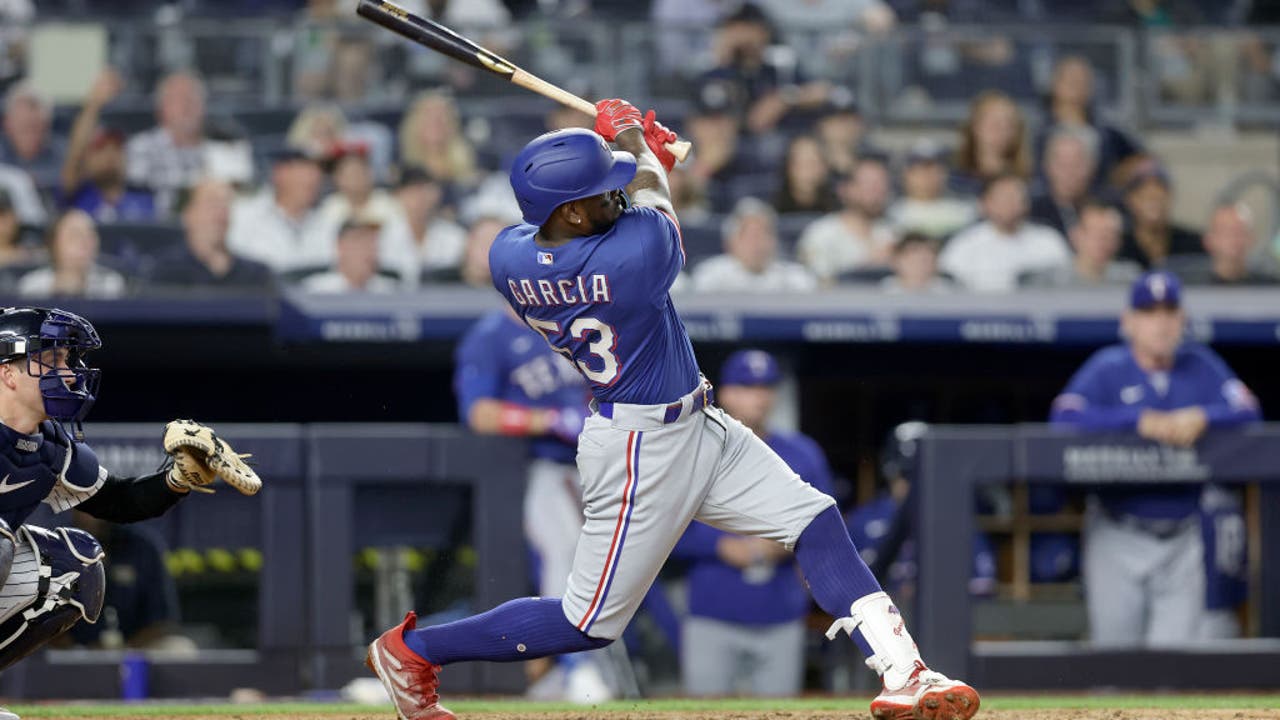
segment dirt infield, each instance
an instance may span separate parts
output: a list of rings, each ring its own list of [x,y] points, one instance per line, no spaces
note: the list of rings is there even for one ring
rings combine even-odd
[[[835,712],[831,711],[774,711],[770,712],[716,711],[679,712],[675,711],[593,713],[586,709],[580,712],[492,713],[465,713],[459,720],[598,720],[603,717],[612,720],[856,720],[869,719],[870,715],[864,711]],[[1217,710],[1209,709],[1176,710],[1163,708],[1150,710],[1136,709],[1108,710],[1078,709],[995,710],[980,712],[976,720],[1280,720],[1280,710],[1246,709]],[[166,720],[325,720],[344,718],[351,720],[393,720],[393,713],[344,716],[332,714],[286,715],[231,714],[166,716]],[[154,715],[113,716],[112,720],[156,720]]]

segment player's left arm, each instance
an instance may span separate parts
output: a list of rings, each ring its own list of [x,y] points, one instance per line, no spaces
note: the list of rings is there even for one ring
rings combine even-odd
[[[1216,353],[1206,346],[1199,346],[1196,352],[1199,362],[1195,368],[1197,375],[1196,382],[1201,382],[1209,391],[1210,400],[1200,407],[1209,426],[1224,427],[1262,420],[1260,405],[1255,396]]]
[[[95,452],[85,443],[75,443],[70,449],[71,457],[63,474],[63,479],[47,501],[56,512],[75,507],[97,518],[118,523],[132,523],[162,515],[186,495],[175,491],[166,482],[166,469],[145,476],[124,478],[111,474],[99,465]]]

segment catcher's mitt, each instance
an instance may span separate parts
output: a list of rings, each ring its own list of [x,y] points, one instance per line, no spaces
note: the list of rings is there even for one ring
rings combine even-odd
[[[255,471],[243,460],[250,455],[237,453],[210,428],[191,420],[175,420],[166,424],[163,441],[164,449],[173,459],[173,465],[166,478],[170,487],[179,492],[194,491],[209,493],[215,492],[209,487],[218,477],[244,495],[254,495],[261,489],[262,483]]]

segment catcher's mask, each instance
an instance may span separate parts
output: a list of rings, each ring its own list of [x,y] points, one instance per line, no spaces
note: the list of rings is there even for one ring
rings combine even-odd
[[[85,359],[88,353],[101,347],[101,341],[92,324],[77,315],[61,309],[27,308],[8,308],[0,313],[0,362],[25,360],[27,373],[38,378],[45,411],[49,418],[70,427],[78,440],[82,435],[81,424],[94,404],[100,379],[100,370],[86,366]],[[65,350],[65,365],[61,364],[59,350]]]

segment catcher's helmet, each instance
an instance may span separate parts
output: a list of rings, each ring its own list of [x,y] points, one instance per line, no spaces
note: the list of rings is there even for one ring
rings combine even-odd
[[[46,413],[51,419],[78,425],[88,413],[94,403],[100,378],[100,370],[86,366],[85,358],[88,353],[101,347],[101,341],[92,324],[82,317],[62,310],[33,307],[11,307],[0,311],[0,362],[25,361],[27,373],[41,379],[39,384]],[[42,352],[50,349],[67,349],[66,368],[60,371],[50,359],[42,356]]]
[[[543,134],[528,143],[517,156],[510,172],[510,182],[526,223],[541,226],[561,204],[625,187],[636,174],[636,158],[628,152],[611,150],[603,138],[591,130],[572,128]]]

